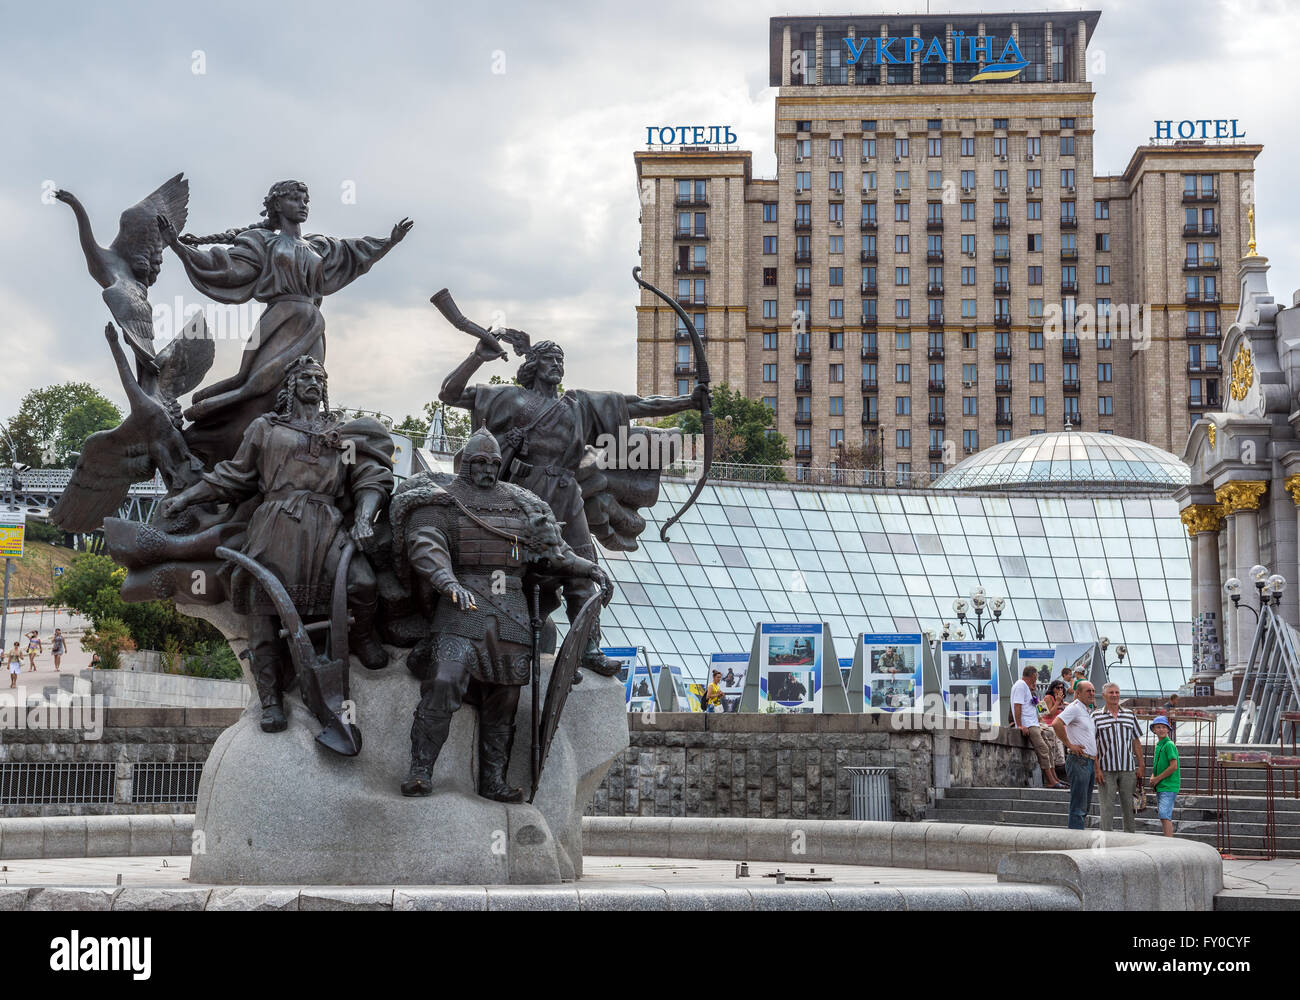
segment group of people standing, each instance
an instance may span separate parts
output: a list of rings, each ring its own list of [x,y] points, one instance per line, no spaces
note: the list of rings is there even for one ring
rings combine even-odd
[[[1068,828],[1084,830],[1094,788],[1100,791],[1099,823],[1103,833],[1112,830],[1115,800],[1118,795],[1124,832],[1135,832],[1135,803],[1144,779],[1145,763],[1140,726],[1133,711],[1120,707],[1120,688],[1112,682],[1102,687],[1103,706],[1095,706],[1095,686],[1081,676],[1069,686],[1066,678],[1051,682],[1042,700],[1033,695],[1038,671],[1027,666],[1011,692],[1013,721],[1037,753],[1047,788],[1070,788]],[[1158,737],[1149,784],[1156,794],[1158,812],[1164,836],[1173,836],[1172,816],[1175,799],[1180,787],[1179,759],[1169,718],[1162,714],[1151,722],[1151,731]]]

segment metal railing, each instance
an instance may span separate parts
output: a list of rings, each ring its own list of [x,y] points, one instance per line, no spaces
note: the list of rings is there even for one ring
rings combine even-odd
[[[7,762],[0,765],[0,805],[85,804],[113,803],[116,797],[117,765],[112,762],[75,761],[71,762]]]
[[[194,761],[175,762],[139,762],[132,766],[131,802],[136,803],[182,803],[195,802],[204,762]]]

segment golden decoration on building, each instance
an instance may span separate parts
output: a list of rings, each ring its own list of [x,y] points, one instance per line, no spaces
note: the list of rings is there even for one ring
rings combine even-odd
[[[1247,257],[1253,257],[1258,256],[1255,229],[1255,217],[1253,203],[1248,209],[1249,235]]]
[[[1253,511],[1259,509],[1261,500],[1268,487],[1267,481],[1234,481],[1222,485],[1215,493],[1216,500],[1222,505],[1224,514],[1231,514],[1241,511]]]
[[[1216,426],[1214,422],[1210,422],[1207,429],[1208,442],[1211,449],[1215,448],[1216,436]]]
[[[1182,510],[1180,514],[1181,519],[1187,530],[1190,537],[1194,537],[1201,532],[1218,531],[1221,526],[1225,513],[1223,507],[1218,504],[1204,504],[1200,505],[1190,505]]]
[[[1300,474],[1293,474],[1285,479],[1283,483],[1284,487],[1291,495],[1295,504],[1300,507]]]
[[[1238,401],[1244,400],[1254,381],[1254,371],[1252,355],[1249,347],[1243,342],[1239,347],[1232,361],[1232,375],[1229,387],[1231,398]]]

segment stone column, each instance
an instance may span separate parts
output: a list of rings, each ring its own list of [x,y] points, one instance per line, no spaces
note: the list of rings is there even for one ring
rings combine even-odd
[[[1284,608],[1294,606],[1294,601],[1290,599],[1295,592],[1294,588],[1300,586],[1300,560],[1286,560],[1285,565],[1280,558],[1274,571],[1284,576],[1287,580],[1287,590],[1284,594],[1283,603]],[[1286,477],[1283,484],[1297,507],[1297,537],[1300,538],[1300,472]]]
[[[1227,648],[1227,633],[1222,608],[1222,586],[1224,579],[1220,571],[1219,546],[1219,531],[1224,519],[1223,508],[1217,504],[1200,504],[1187,506],[1180,514],[1191,539],[1193,623],[1200,614],[1213,624],[1217,640],[1221,647]]]
[[[1234,481],[1221,486],[1216,492],[1216,498],[1231,517],[1233,533],[1233,561],[1229,568],[1232,575],[1242,580],[1242,601],[1254,600],[1254,587],[1248,576],[1249,569],[1259,562],[1258,516],[1261,500],[1268,487],[1267,481]],[[1232,669],[1239,672],[1244,671],[1253,634],[1254,615],[1242,620],[1243,611],[1238,609],[1233,615],[1234,620],[1232,632],[1234,641],[1230,660]]]

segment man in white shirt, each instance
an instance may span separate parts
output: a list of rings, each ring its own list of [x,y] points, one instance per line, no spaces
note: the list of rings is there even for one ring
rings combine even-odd
[[[1038,757],[1046,788],[1060,788],[1064,783],[1058,780],[1052,767],[1051,754],[1041,730],[1033,689],[1036,684],[1037,673],[1035,667],[1027,666],[1022,669],[1022,678],[1013,685],[1011,696],[1013,720],[1019,730],[1028,740]]]
[[[1096,729],[1092,715],[1095,692],[1092,684],[1086,680],[1080,682],[1076,691],[1076,699],[1065,708],[1053,723],[1053,729],[1066,748],[1066,765],[1070,788],[1069,829],[1086,829],[1086,819],[1090,806],[1094,785],[1100,783],[1101,776],[1097,759]]]

